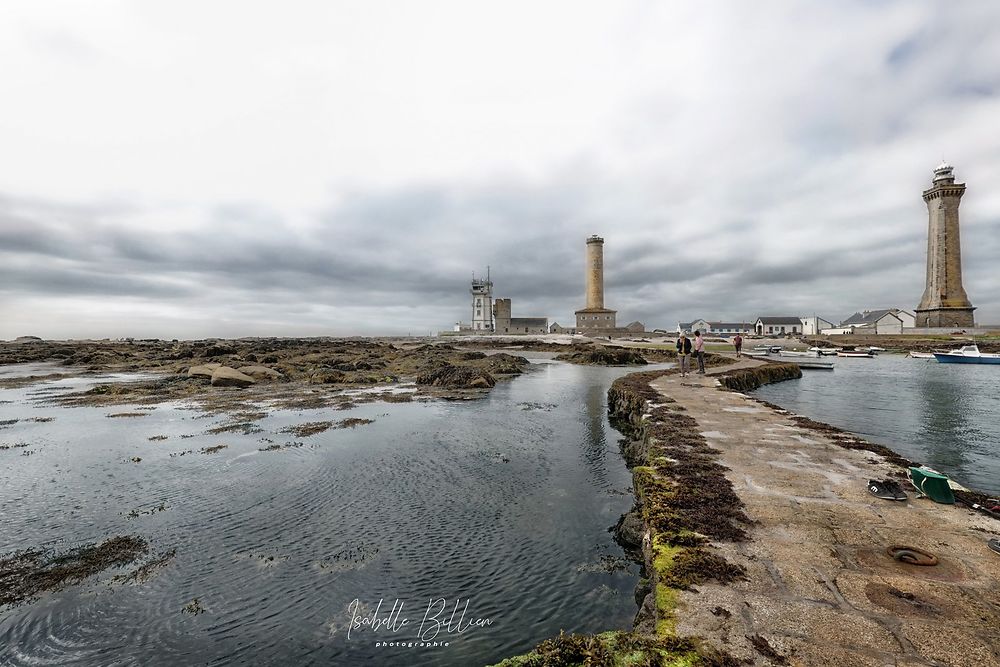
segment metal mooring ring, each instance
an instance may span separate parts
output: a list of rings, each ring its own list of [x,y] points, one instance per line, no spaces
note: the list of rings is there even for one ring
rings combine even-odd
[[[926,551],[916,547],[901,545],[893,545],[887,548],[887,553],[896,560],[905,563],[922,566],[933,566],[938,564],[938,558],[934,555]]]

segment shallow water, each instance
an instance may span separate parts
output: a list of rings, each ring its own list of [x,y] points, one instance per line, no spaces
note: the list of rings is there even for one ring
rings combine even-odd
[[[1000,494],[1000,366],[940,364],[935,361],[883,354],[873,359],[837,358],[835,371],[803,371],[803,378],[762,387],[754,395],[795,412],[858,434],[871,441],[885,445],[914,461],[927,465],[951,476],[962,484],[989,494]]]
[[[158,405],[146,417],[107,417],[135,408],[59,408],[40,402],[59,386],[79,386],[94,379],[65,380],[0,391],[0,420],[21,420],[0,429],[0,444],[29,444],[1,451],[0,553],[37,546],[65,549],[120,534],[139,534],[150,541],[153,554],[176,548],[176,558],[144,584],[111,583],[113,571],[27,605],[0,611],[0,663],[5,664],[337,664],[476,665],[524,651],[561,630],[586,632],[629,627],[636,610],[632,592],[638,573],[634,564],[612,573],[602,568],[601,558],[622,556],[606,528],[632,505],[631,481],[607,421],[606,392],[613,379],[629,371],[542,362],[526,375],[499,385],[481,401],[361,405],[351,410],[268,411],[260,433],[208,435],[206,430],[225,421],[178,404]],[[349,417],[374,418],[373,424],[300,438],[276,432],[287,425]],[[434,640],[449,646],[376,648],[375,641],[415,642],[430,604],[425,633],[450,617],[455,604],[466,611],[461,632],[442,623]],[[394,627],[351,626],[352,615],[369,616],[382,599],[378,619],[386,620],[397,599],[403,606]],[[194,615],[181,611],[195,597],[206,612]],[[221,443],[229,447],[209,455],[198,451]],[[279,451],[258,451],[271,444],[291,446]],[[475,619],[489,619],[489,625],[467,627]]]

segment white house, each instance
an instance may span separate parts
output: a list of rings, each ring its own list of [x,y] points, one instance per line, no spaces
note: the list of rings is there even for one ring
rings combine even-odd
[[[915,327],[915,314],[901,309],[893,309],[895,315],[902,321],[904,329]]]
[[[816,335],[820,333],[825,329],[833,328],[834,324],[827,320],[814,315],[815,316],[801,317],[800,320],[802,324],[802,331],[804,335]]]
[[[759,335],[800,335],[803,330],[803,324],[800,318],[796,317],[781,316],[777,317],[758,317],[754,325],[754,331]]]
[[[705,335],[709,335],[721,337],[731,337],[737,334],[747,334],[751,332],[750,324],[746,322],[733,322],[709,321],[702,319],[687,323],[679,322],[677,326],[677,333],[683,332],[687,334],[691,334],[696,330],[700,331]]]
[[[855,333],[861,334],[865,333],[882,335],[889,334],[902,334],[904,328],[913,328],[915,324],[915,315],[906,311],[896,308],[889,308],[870,311],[866,310],[860,313],[856,313],[840,324],[840,329],[849,329]]]
[[[699,319],[694,321],[686,323],[682,322],[678,322],[677,329],[677,333],[693,334],[695,330],[701,331],[706,336],[711,330],[709,322],[703,319]]]

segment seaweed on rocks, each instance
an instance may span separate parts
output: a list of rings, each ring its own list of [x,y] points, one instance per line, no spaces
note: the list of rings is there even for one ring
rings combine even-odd
[[[358,426],[366,425],[374,422],[374,419],[350,417],[339,421],[335,424],[334,428],[341,429],[351,428],[352,429]]]
[[[523,368],[530,363],[526,358],[505,353],[498,353],[492,355],[486,356],[482,363],[491,374],[498,375],[517,375],[523,373]]]
[[[278,433],[288,433],[300,437],[306,437],[326,431],[334,426],[334,421],[315,421],[287,427],[280,429]]]
[[[646,365],[648,362],[640,352],[631,348],[595,347],[596,348],[575,351],[558,355],[554,359],[576,364],[587,365],[614,366],[631,365]]]
[[[496,383],[494,376],[484,369],[468,366],[460,366],[447,363],[430,371],[417,376],[416,381],[417,385],[427,385],[444,388],[458,388],[485,389],[492,388]]]
[[[0,558],[0,606],[19,604],[34,599],[43,592],[61,589],[67,585],[78,583],[109,568],[124,565],[135,560],[150,549],[144,538],[132,535],[112,537],[98,545],[86,545],[61,553],[54,553],[50,550],[31,549],[13,553]]]
[[[791,379],[798,379],[802,377],[801,368],[795,364],[775,362],[769,362],[762,365],[728,372],[720,376],[719,380],[723,387],[732,391],[745,392],[754,390],[764,385]]]
[[[534,650],[526,654],[506,659],[494,667],[569,667],[573,666],[594,667],[733,667],[744,664],[727,654],[699,644],[696,640],[690,638],[668,637],[653,637],[632,632],[610,631],[594,635],[561,633],[540,643]]]
[[[164,567],[172,561],[176,555],[176,549],[171,549],[158,555],[127,574],[114,577],[112,581],[116,583],[122,583],[139,584],[144,583],[154,576],[156,572]]]
[[[744,511],[744,504],[725,475],[726,469],[717,460],[718,453],[701,434],[696,420],[680,411],[675,401],[659,393],[650,383],[657,378],[672,371],[632,373],[615,381],[609,391],[609,411],[617,428],[626,434],[627,459],[632,468],[638,506],[648,533],[644,549],[647,568],[652,573],[657,636],[674,636],[673,616],[677,591],[690,589],[701,582],[713,580],[723,584],[744,578],[746,573],[742,566],[728,562],[711,547],[710,540],[737,542],[749,539],[746,529],[752,522]]]

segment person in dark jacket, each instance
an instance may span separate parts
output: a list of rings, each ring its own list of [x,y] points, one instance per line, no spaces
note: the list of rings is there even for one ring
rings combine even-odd
[[[738,332],[733,339],[734,348],[735,346],[736,357],[739,358],[741,357],[741,353],[743,340],[740,334]]]
[[[685,377],[690,370],[690,361],[689,356],[692,350],[692,343],[682,331],[676,343],[678,362],[682,377]]]

